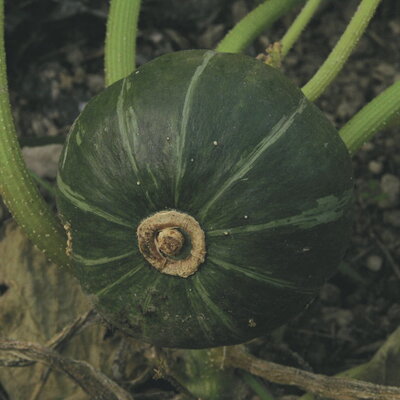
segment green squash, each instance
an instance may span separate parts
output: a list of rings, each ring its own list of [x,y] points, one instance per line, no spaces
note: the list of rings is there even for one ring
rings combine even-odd
[[[139,68],[135,73],[112,85],[90,101],[73,125],[62,153],[58,178],[58,209],[68,233],[67,253],[73,258],[75,274],[103,317],[129,335],[160,346],[188,348],[201,348],[241,343],[270,331],[298,315],[316,294],[324,281],[334,273],[349,240],[352,209],[352,167],[347,149],[328,120],[281,72],[247,56],[199,50],[192,50],[165,55]]]

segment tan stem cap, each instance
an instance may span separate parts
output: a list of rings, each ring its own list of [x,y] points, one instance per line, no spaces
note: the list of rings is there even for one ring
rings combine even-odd
[[[143,220],[138,227],[137,233],[139,249],[147,261],[154,267],[161,272],[167,274],[186,278],[196,272],[205,259],[206,252],[205,239],[205,234],[197,221],[190,215],[173,210],[159,212]],[[172,258],[169,256],[178,256],[182,248],[184,241],[184,236],[181,232],[189,236],[191,248],[187,257],[180,259]]]

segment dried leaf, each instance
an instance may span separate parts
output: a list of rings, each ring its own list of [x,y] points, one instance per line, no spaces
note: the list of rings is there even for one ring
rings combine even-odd
[[[44,344],[66,325],[90,309],[90,305],[76,280],[65,271],[47,261],[45,256],[34,247],[13,221],[4,225],[0,233],[0,326],[0,338],[11,338],[17,340]],[[88,395],[82,391],[78,385],[65,374],[55,371],[48,374],[46,366],[37,362],[34,366],[16,368],[0,367],[0,383],[12,399],[61,398],[65,400],[88,400]],[[120,350],[123,337],[117,333],[106,339],[106,327],[94,323],[62,346],[61,352],[63,356],[73,359],[84,360],[113,379],[116,368],[116,360],[121,359]],[[126,374],[127,379],[133,379],[137,373],[139,351],[136,342],[130,340],[125,346],[124,371],[117,370],[119,376]],[[2,351],[0,359],[15,360],[16,356]]]

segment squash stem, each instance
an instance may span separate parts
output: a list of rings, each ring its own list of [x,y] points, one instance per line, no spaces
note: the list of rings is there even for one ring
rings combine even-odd
[[[124,78],[135,70],[135,59],[136,45],[137,27],[141,1],[139,0],[112,0],[108,16],[105,49],[105,71],[106,85],[108,86],[120,79]]]
[[[69,260],[65,253],[66,237],[62,226],[41,195],[25,165],[19,146],[10,106],[6,69],[6,58],[4,44],[4,1],[0,0],[0,129],[0,194],[15,219],[27,235],[38,248],[47,254],[50,259],[60,265],[69,267]]]
[[[400,80],[393,84],[383,92],[366,105],[345,124],[339,132],[340,135],[348,148],[350,153],[354,154],[364,143],[372,138],[376,133],[392,124],[400,125]]]
[[[304,2],[304,0],[267,0],[261,4],[248,14],[240,21],[235,26],[221,41],[216,48],[216,51],[225,52],[238,53],[246,49],[251,42],[266,29],[270,27],[276,20],[296,6]]]
[[[316,100],[326,89],[332,82],[341,70],[367,27],[381,0],[362,0],[345,31],[339,40],[336,45],[322,65],[310,80],[301,90],[310,101]]]
[[[308,0],[307,2],[289,28],[281,40],[281,58],[285,57],[312,18],[320,5],[322,0]]]

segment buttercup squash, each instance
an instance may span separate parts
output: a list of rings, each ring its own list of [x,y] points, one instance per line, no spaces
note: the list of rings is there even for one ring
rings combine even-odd
[[[59,213],[68,231],[67,251],[74,262],[75,274],[103,317],[129,335],[160,346],[188,348],[201,348],[240,343],[264,334],[286,322],[304,309],[339,263],[350,235],[352,203],[352,168],[348,151],[330,122],[281,72],[247,56],[198,50],[167,54],[144,65],[131,75],[113,84],[89,102],[72,127],[63,151],[57,180]]]

